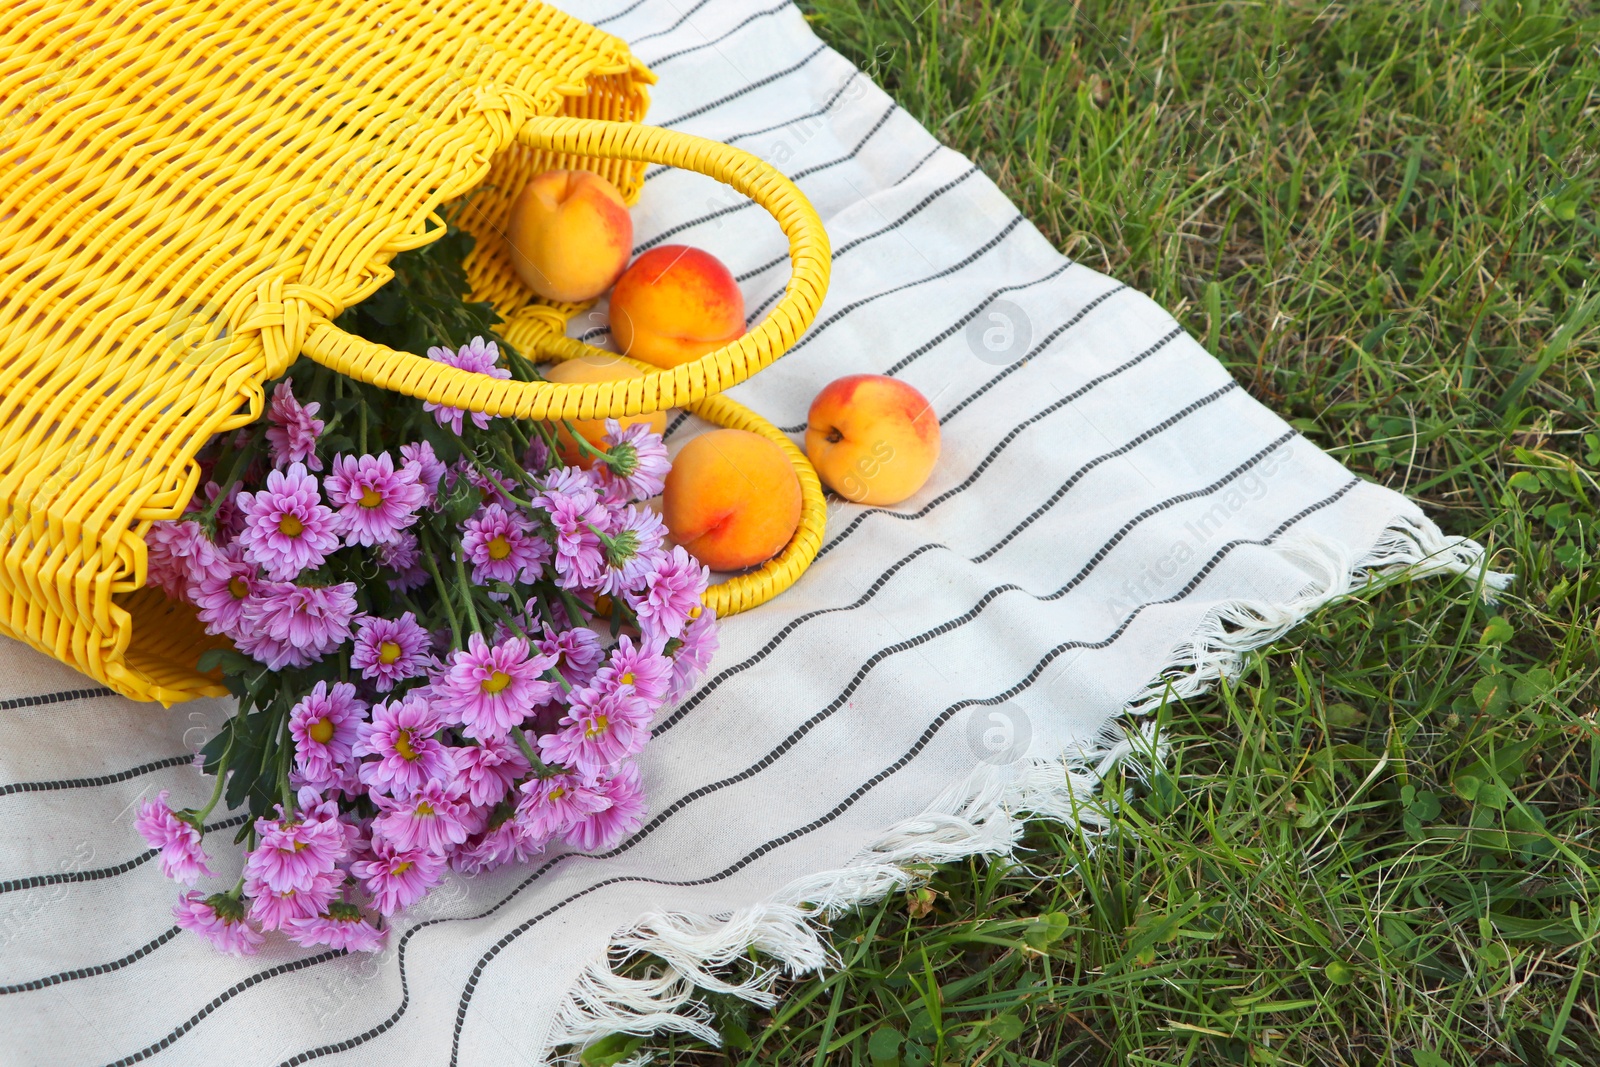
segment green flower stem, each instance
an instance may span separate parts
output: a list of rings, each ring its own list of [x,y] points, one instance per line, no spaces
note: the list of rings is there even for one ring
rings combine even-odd
[[[551,667],[545,672],[548,679],[557,682],[565,693],[571,693],[572,687],[556,667]]]
[[[216,784],[206,806],[195,814],[194,819],[198,829],[203,833],[205,819],[215,807],[223,795],[229,768],[229,764],[235,741],[238,735],[236,730],[230,730],[227,744],[219,760],[216,772]]]
[[[611,453],[605,450],[599,449],[590,443],[578,433],[574,423],[570,420],[561,420],[579,451],[587,453],[605,462],[609,465],[614,461]]]
[[[549,777],[558,770],[543,762],[536,753],[527,739],[526,732],[523,728],[513,728],[512,734],[524,756],[529,760],[534,776],[540,778]]]
[[[501,486],[500,492],[508,499],[519,507],[532,511],[534,507],[531,501],[525,500],[506,492],[503,484],[505,472],[500,470],[487,467],[471,449],[463,449],[463,455],[467,457],[474,467],[496,484]],[[513,470],[521,470],[520,465],[511,464]],[[536,486],[538,485],[530,480],[529,484]]]
[[[483,634],[485,631],[474,606],[471,591],[472,587],[469,581],[465,566],[464,551],[458,543],[454,553],[456,570],[464,593],[463,602],[473,628],[478,633]]]
[[[454,645],[459,648],[463,643],[460,622],[450,601],[449,590],[444,582],[433,553],[427,550],[427,546],[422,546],[421,555],[430,574],[434,580],[439,599],[445,610],[452,632]]]

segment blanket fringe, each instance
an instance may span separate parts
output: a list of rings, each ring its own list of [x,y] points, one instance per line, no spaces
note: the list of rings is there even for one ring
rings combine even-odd
[[[799,878],[762,904],[715,916],[669,912],[648,914],[614,937],[607,953],[586,966],[556,1014],[544,1048],[547,1063],[575,1064],[580,1049],[610,1034],[678,1031],[719,1046],[711,1012],[696,994],[703,991],[733,995],[767,1008],[778,1003],[773,988],[779,975],[800,976],[841,962],[826,938],[829,923],[840,914],[922,881],[935,865],[977,856],[1013,856],[1028,818],[1049,817],[1094,838],[1107,829],[1119,798],[1106,797],[1100,788],[1116,768],[1139,780],[1162,761],[1165,749],[1152,721],[1138,717],[1169,701],[1199,696],[1220,680],[1237,676],[1248,653],[1276,640],[1316,610],[1386,577],[1477,574],[1486,600],[1509,585],[1515,576],[1487,570],[1484,548],[1470,539],[1446,536],[1426,517],[1406,515],[1392,521],[1368,552],[1356,559],[1335,542],[1309,537],[1278,542],[1276,548],[1312,576],[1299,595],[1281,604],[1234,600],[1210,611],[1193,637],[1175,650],[1163,672],[1125,706],[1132,719],[1108,723],[1095,740],[1058,758],[1030,759],[1004,766],[981,765],[967,780],[948,789],[920,814],[893,826],[844,867]],[[625,977],[621,966],[642,953],[657,961],[645,977]]]

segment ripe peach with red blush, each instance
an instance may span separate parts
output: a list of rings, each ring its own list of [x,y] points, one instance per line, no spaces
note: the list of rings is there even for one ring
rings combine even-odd
[[[924,395],[902,380],[880,375],[858,374],[834,380],[817,395],[810,408],[805,438],[805,452],[822,480],[832,491],[853,502],[874,505],[898,504],[918,491],[929,478],[941,452],[939,422]]]
[[[667,244],[640,255],[617,281],[610,298],[610,323],[613,339],[625,355],[668,369],[698,358],[745,334],[744,300],[732,273],[714,256],[697,248]]]

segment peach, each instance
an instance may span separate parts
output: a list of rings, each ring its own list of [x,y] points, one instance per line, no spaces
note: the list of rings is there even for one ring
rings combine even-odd
[[[564,383],[588,383],[620,380],[645,376],[645,372],[617,357],[596,353],[557,363],[545,371],[545,378],[550,381]],[[580,451],[564,425],[556,424],[558,452],[563,462],[589,468],[594,458]],[[573,421],[580,437],[598,447],[602,447],[602,440],[606,433],[605,418]],[[648,414],[619,417],[617,421],[625,428],[638,423],[649,423],[651,432],[659,434],[665,431],[666,411],[658,411]]]
[[[801,489],[796,472],[778,445],[751,431],[721,429],[694,438],[679,451],[667,476],[662,502],[662,517],[673,539],[706,566],[719,571],[740,570],[766,561],[786,547],[798,526],[801,512]]]
[[[940,453],[940,423],[922,393],[898,379],[879,375],[860,374],[837,379],[818,393],[809,410],[804,449],[822,481],[836,493],[855,503],[878,505],[900,503],[921,488],[931,473]]]
[[[513,206],[506,237],[513,266],[519,277],[537,294],[551,301],[584,302],[600,296],[622,273],[631,254],[633,229],[631,217],[619,191],[604,177],[585,171],[551,170],[535,176],[522,190]]]
[[[625,355],[669,369],[697,358],[745,334],[744,301],[735,279],[725,266],[711,254],[688,246],[668,245],[653,249],[638,257],[615,284],[610,301],[610,322],[613,338]]]

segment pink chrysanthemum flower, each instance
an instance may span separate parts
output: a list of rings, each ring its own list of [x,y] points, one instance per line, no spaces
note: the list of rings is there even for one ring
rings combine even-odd
[[[646,637],[660,639],[679,638],[690,619],[698,614],[701,608],[701,597],[709,583],[709,571],[689,554],[682,546],[674,546],[670,552],[663,555],[645,577],[643,587],[628,593],[625,599],[634,612]]]
[[[350,639],[356,604],[354,582],[322,587],[301,586],[282,582],[260,583],[242,607],[239,626],[232,634],[240,649],[275,670],[288,666],[300,667],[315,662]]]
[[[207,866],[208,858],[202,847],[202,835],[196,827],[173,812],[167,802],[168,790],[161,790],[155,799],[142,802],[134,827],[152,848],[160,849],[161,870],[166,877],[191,886],[203,875],[211,878],[215,874]]]
[[[708,668],[712,657],[718,647],[715,611],[706,607],[699,615],[693,618],[685,628],[681,638],[669,641],[666,646],[671,652],[672,672],[666,699],[672,703],[682,699]]]
[[[554,562],[558,583],[562,588],[594,587],[598,584],[605,561],[600,539],[596,531],[606,529],[610,524],[610,515],[589,481],[563,477],[564,471],[552,476],[545,490],[532,502],[547,511],[557,534]]]
[[[531,584],[538,580],[542,566],[550,554],[549,542],[535,535],[532,528],[520,515],[491,502],[463,524],[462,549],[467,561],[472,564],[472,583],[481,585],[496,582]]]
[[[371,952],[381,951],[387,941],[387,930],[376,928],[364,918],[358,906],[342,901],[334,901],[322,915],[288,919],[281,927],[289,939],[304,947],[327,946],[336,950]]]
[[[568,713],[558,722],[558,731],[539,737],[540,756],[545,763],[573,767],[583,776],[593,778],[613,771],[622,760],[642,750],[650,735],[649,728],[653,707],[625,685],[610,691],[588,688],[575,689],[569,696]]]
[[[388,586],[397,592],[408,592],[426,585],[431,578],[421,563],[421,553],[417,538],[409,532],[400,534],[395,541],[378,545],[377,555],[381,563],[397,572],[395,576],[388,580]]]
[[[661,558],[661,547],[666,535],[666,528],[658,515],[649,509],[628,505],[616,520],[604,544],[604,567],[596,587],[601,594],[617,596],[643,588],[650,572],[658,566]]]
[[[582,626],[555,632],[546,626],[538,647],[542,653],[555,657],[554,667],[571,687],[585,686],[591,679],[605,656],[598,634]]]
[[[238,507],[244,518],[244,528],[237,538],[247,558],[259,564],[273,580],[293,580],[303,569],[320,567],[327,555],[339,547],[335,516],[321,501],[316,480],[301,463],[295,462],[285,471],[275,470],[269,473],[264,491],[239,494]]]
[[[188,601],[194,587],[207,578],[226,573],[227,566],[220,549],[210,541],[197,522],[161,520],[153,523],[145,538],[147,553],[147,584],[159,586],[171,600]]]
[[[425,675],[433,664],[431,637],[410,612],[405,612],[398,619],[368,618],[362,622],[356,634],[351,657],[351,666],[356,669],[381,692],[389,692],[398,682]]]
[[[450,720],[461,724],[467,736],[480,740],[504,739],[511,728],[521,724],[534,707],[547,701],[556,686],[542,677],[555,660],[553,656],[531,653],[527,640],[520,637],[509,638],[492,647],[477,633],[469,635],[467,648],[452,651],[446,670],[434,677],[431,686],[437,707]]]
[[[577,821],[564,834],[565,841],[578,849],[591,852],[609,850],[642,825],[647,808],[637,766],[630,762],[623,765],[616,773],[596,787],[597,791],[609,801],[608,806]]]
[[[596,465],[594,469],[611,499],[623,502],[643,501],[660,494],[664,488],[664,479],[670,467],[667,450],[660,436],[651,431],[648,422],[635,423],[623,429],[617,419],[607,419],[604,446],[611,458]]]
[[[343,786],[341,770],[352,757],[352,747],[356,740],[366,705],[358,699],[353,685],[341,681],[330,686],[324,681],[318,681],[311,691],[291,709],[289,731],[294,741],[296,765],[301,777],[314,788]]]
[[[373,905],[383,915],[390,916],[422,899],[441,879],[445,864],[443,857],[425,849],[398,850],[389,842],[381,838],[373,842],[370,859],[356,860],[350,871],[364,886],[373,899]]]
[[[437,456],[430,442],[422,440],[401,445],[399,450],[402,458],[403,466],[416,469],[417,475],[417,484],[423,488],[427,495],[427,503],[434,503],[441,489],[441,483],[447,473],[447,467]]]
[[[205,937],[216,949],[236,955],[254,955],[265,940],[264,935],[245,921],[244,905],[241,901],[221,893],[206,898],[200,892],[190,891],[181,896],[172,910],[177,926]]]
[[[419,692],[413,691],[400,698],[372,708],[371,721],[359,725],[357,742],[353,750],[355,755],[378,757],[359,764],[360,780],[374,791],[386,791],[398,797],[410,796],[431,780],[450,781],[456,776],[456,766],[452,750],[432,736],[445,726],[444,716]]]
[[[305,463],[311,470],[320,471],[323,465],[314,453],[317,440],[324,427],[324,422],[314,417],[320,409],[320,402],[301,405],[292,394],[292,379],[286,378],[276,386],[267,413],[268,425],[266,437],[273,454],[274,466],[280,469],[297,462]]]
[[[498,806],[491,815],[485,828],[452,854],[450,862],[455,869],[470,876],[513,862],[521,862],[542,851],[549,838],[536,838],[530,835],[518,819],[513,805],[508,802]]]
[[[461,369],[499,379],[508,379],[511,371],[497,366],[498,350],[494,343],[476,337],[456,352],[440,347],[429,347],[427,354],[430,358]],[[449,428],[459,436],[462,431],[463,417],[468,414],[464,409],[429,402],[424,403],[424,410],[433,413],[438,425]],[[473,412],[470,417],[478,429],[487,429],[490,417],[482,412]]]
[[[298,918],[311,918],[322,913],[337,897],[343,885],[345,877],[342,871],[330,870],[315,875],[307,887],[280,892],[274,891],[261,880],[246,873],[244,881],[244,891],[250,899],[248,917],[266,930],[278,930],[288,922]]]
[[[245,602],[258,588],[255,565],[243,559],[235,543],[223,555],[223,569],[200,580],[191,591],[191,600],[198,609],[198,616],[209,634],[227,634],[237,632]]]
[[[333,871],[347,851],[346,829],[332,813],[319,810],[325,806],[319,803],[316,811],[299,813],[300,818],[285,813],[281,805],[277,807],[278,819],[256,819],[257,846],[245,855],[244,875],[247,880],[277,894],[314,888],[320,876]],[[302,789],[301,798],[307,798],[312,791]]]
[[[432,780],[403,800],[378,795],[374,799],[381,813],[373,820],[374,846],[381,840],[401,852],[422,849],[444,856],[469,837],[467,806],[438,780]]]
[[[348,544],[369,546],[394,541],[399,533],[417,521],[417,512],[427,501],[429,493],[418,482],[422,467],[406,464],[397,470],[389,453],[383,452],[377,455],[335,456],[330,470],[323,482],[329,501],[336,509],[337,528]]]
[[[500,802],[511,790],[516,781],[526,775],[531,768],[529,763],[516,744],[509,739],[485,741],[481,744],[456,747],[454,751],[458,766],[457,784],[464,787],[467,801],[475,808],[492,807]]]
[[[630,685],[635,693],[654,705],[662,702],[670,685],[671,675],[671,662],[650,646],[642,644],[636,646],[630,637],[624,634],[613,649],[608,664],[597,673],[594,682],[595,688],[608,689]]]
[[[518,802],[517,817],[530,837],[538,841],[545,841],[564,834],[585,818],[603,810],[611,804],[610,800],[596,785],[586,782],[577,774],[561,773],[546,777],[531,779],[520,787],[521,797]]]

